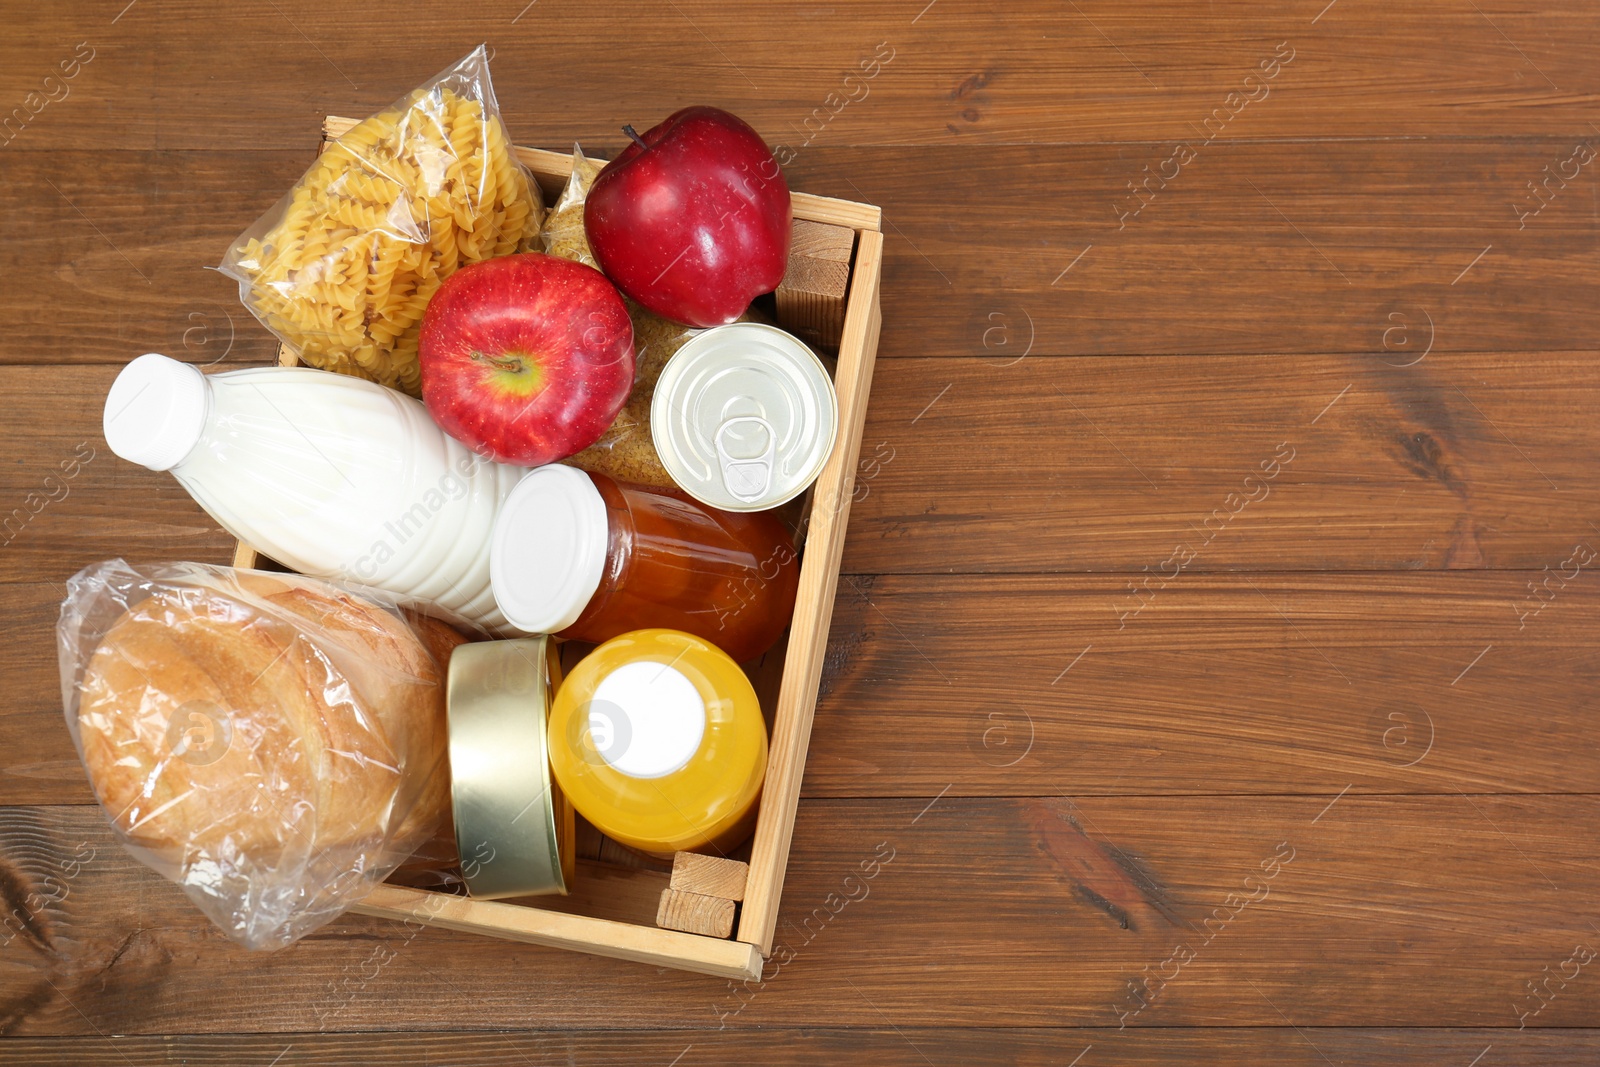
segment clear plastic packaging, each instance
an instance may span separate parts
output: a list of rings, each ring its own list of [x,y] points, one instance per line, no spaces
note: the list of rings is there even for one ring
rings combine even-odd
[[[133,567],[119,559],[88,567],[70,579],[57,630],[65,718],[94,790],[117,836],[134,856],[172,881],[229,937],[252,950],[284,947],[325,923],[365,895],[450,820],[443,672],[431,647],[448,655],[450,641],[417,629],[393,608],[303,576],[180,563]]]
[[[535,179],[513,155],[490,82],[486,49],[482,47],[381,112],[356,125],[327,148],[286,197],[254,223],[228,250],[219,269],[240,282],[241,301],[265,326],[296,350],[306,364],[369,379],[420,396],[417,338],[419,321],[434,290],[460,265],[532,248],[537,242],[544,209]]]
[[[605,165],[604,161],[590,160],[583,152],[580,145],[575,143],[573,147],[573,165],[567,184],[546,219],[541,236],[544,250],[547,254],[580,262],[599,270],[588,244],[584,223],[584,209],[587,191]]]
[[[652,441],[650,413],[656,384],[666,363],[689,339],[704,331],[665,319],[624,298],[632,321],[636,367],[634,385],[620,413],[597,442],[563,461],[569,464],[627,482],[662,488],[676,488],[676,484],[661,462]],[[598,267],[588,244],[583,221],[586,195],[605,163],[587,159],[579,145],[574,145],[572,175],[546,220],[542,236],[546,253]],[[746,311],[737,321],[764,321],[752,311]]]

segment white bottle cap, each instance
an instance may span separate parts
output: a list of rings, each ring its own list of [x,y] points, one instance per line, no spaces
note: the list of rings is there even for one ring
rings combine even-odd
[[[121,458],[157,471],[165,471],[180,463],[199,442],[209,409],[211,391],[203,373],[194,367],[161,354],[147,353],[132,360],[119,374],[108,393],[103,415],[103,432],[110,449]]]
[[[619,772],[635,779],[660,778],[683,768],[699,750],[707,726],[706,704],[692,681],[671,665],[647,659],[623,664],[601,680],[589,704],[588,727],[598,755]]]
[[[553,464],[530,470],[507,495],[497,515],[490,545],[490,580],[496,602],[510,624],[527,633],[556,633],[575,623],[599,586],[607,554],[609,522],[604,500],[587,474],[573,467]]]

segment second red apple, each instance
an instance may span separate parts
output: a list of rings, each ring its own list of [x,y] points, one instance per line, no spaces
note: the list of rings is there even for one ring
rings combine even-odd
[[[597,177],[585,201],[585,227],[591,249],[603,271],[627,295],[654,313],[691,326],[708,327],[735,322],[755,297],[778,287],[787,267],[791,219],[790,194],[778,164],[759,134],[736,116],[716,108],[697,106],[680,110],[641,136],[625,128],[634,139]]]

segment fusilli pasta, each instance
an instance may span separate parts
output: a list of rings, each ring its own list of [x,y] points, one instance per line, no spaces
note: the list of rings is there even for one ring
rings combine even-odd
[[[418,396],[417,331],[428,300],[444,279],[462,264],[537,247],[544,211],[536,183],[512,154],[499,116],[475,99],[438,86],[414,92],[399,104],[360,123],[327,149],[289,195],[275,224],[260,237],[247,239],[233,249],[224,268],[242,281],[245,303],[264,324],[297,350],[307,364],[372,380]]]

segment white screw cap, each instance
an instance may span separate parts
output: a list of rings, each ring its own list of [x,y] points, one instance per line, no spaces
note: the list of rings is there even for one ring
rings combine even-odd
[[[103,415],[103,434],[113,453],[126,460],[160,472],[180,464],[200,440],[210,405],[210,387],[203,373],[194,367],[161,354],[147,353],[132,360],[118,375],[108,394]]]
[[[607,555],[609,522],[605,501],[586,472],[557,463],[531,469],[506,497],[497,516],[490,544],[490,579],[495,600],[509,623],[526,633],[557,633],[576,622],[599,587]]]

